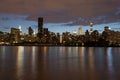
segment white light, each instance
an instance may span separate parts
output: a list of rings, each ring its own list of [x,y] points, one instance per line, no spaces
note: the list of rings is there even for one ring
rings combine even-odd
[[[19,25],[19,28],[21,32],[22,30],[21,25]]]
[[[109,31],[111,29],[109,26]]]

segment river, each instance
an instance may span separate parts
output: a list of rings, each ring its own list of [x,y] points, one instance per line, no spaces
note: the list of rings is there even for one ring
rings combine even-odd
[[[41,47],[39,46],[0,46],[0,80],[120,80],[120,48],[118,47],[68,47],[46,46]]]

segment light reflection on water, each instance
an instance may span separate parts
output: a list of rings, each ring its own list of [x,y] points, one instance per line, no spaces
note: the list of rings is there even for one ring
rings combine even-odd
[[[17,51],[19,52],[16,53],[17,55],[16,65],[17,69],[17,77],[20,78],[23,74],[23,68],[24,64],[23,66],[24,61],[23,63],[24,59],[24,47],[20,46],[19,46]]]
[[[29,46],[0,46],[0,80],[44,80],[119,80],[120,78],[119,76],[120,72],[120,48],[118,47],[74,47],[49,47]]]

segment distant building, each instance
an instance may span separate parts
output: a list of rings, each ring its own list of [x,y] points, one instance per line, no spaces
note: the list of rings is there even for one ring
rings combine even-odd
[[[13,43],[19,43],[20,41],[20,29],[12,28],[11,29],[10,42]]]
[[[73,32],[74,37],[75,36],[77,35],[77,31],[75,29]]]
[[[48,32],[49,34],[48,28],[43,28],[43,30],[44,34],[48,35]]]
[[[34,31],[33,30],[30,26],[28,29],[28,34],[32,36]]]
[[[105,26],[104,29],[104,31],[109,31],[111,29],[107,26]]]
[[[82,35],[83,34],[82,30],[82,26],[80,26],[78,30],[78,35]]]
[[[22,29],[21,25],[19,25],[20,35],[21,37],[22,35]]]
[[[60,43],[64,42],[62,40],[62,35],[60,35]]]

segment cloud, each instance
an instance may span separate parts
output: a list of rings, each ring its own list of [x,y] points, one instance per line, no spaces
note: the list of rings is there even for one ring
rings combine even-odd
[[[56,0],[1,0],[0,7],[0,13],[2,14],[6,13],[7,14],[14,14],[25,15],[29,15],[27,19],[28,20],[38,20],[36,19],[40,16],[44,17],[45,23],[58,23],[71,22],[71,20],[73,24],[79,24],[77,23],[85,24],[89,21],[84,21],[90,19],[90,18],[95,19],[93,20],[97,22],[95,23],[109,22],[113,22],[118,21],[120,17],[119,13],[119,9],[118,9],[120,6],[120,0],[58,0],[60,1]],[[102,17],[105,16],[104,18]]]
[[[4,21],[15,20],[27,20],[25,19],[29,16],[25,15],[24,16],[22,15],[18,15],[6,14],[0,14],[0,20]]]

